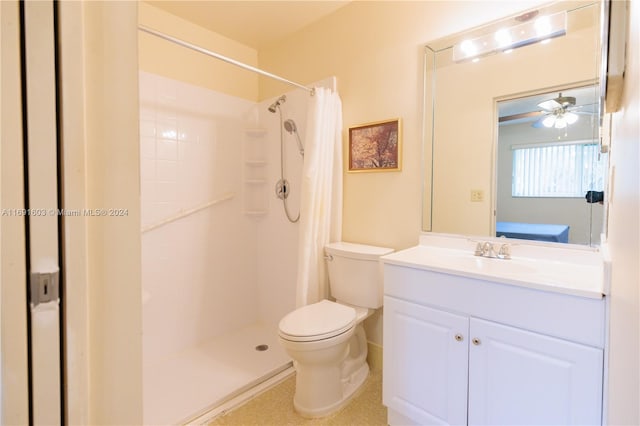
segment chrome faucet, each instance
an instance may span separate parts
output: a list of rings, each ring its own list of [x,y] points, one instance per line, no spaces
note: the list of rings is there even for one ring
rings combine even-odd
[[[492,243],[488,241],[484,242],[477,242],[474,254],[476,256],[489,257],[487,258],[507,259],[505,260],[511,259],[511,248],[509,244],[500,244],[498,249],[496,252],[496,246]]]
[[[482,255],[486,257],[495,257],[495,251],[492,243],[488,242],[484,242],[482,249]]]
[[[504,259],[508,260],[511,259],[511,246],[508,244],[501,244],[500,248],[498,252],[497,257],[500,259]]]

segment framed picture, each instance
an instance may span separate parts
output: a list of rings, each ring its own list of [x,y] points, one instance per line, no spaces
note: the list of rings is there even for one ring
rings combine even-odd
[[[397,171],[401,170],[401,120],[397,118],[395,119],[370,123],[351,127],[349,129],[349,149],[348,172]]]

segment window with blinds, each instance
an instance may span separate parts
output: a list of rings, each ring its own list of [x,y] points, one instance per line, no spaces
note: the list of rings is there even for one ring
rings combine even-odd
[[[548,144],[532,146],[513,146],[513,160],[512,197],[584,197],[588,190],[603,191],[605,178],[606,162],[606,154],[601,154],[597,143],[590,142],[586,143],[560,144],[552,145]]]

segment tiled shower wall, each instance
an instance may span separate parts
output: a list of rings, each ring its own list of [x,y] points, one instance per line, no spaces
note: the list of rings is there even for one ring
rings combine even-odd
[[[140,71],[140,119],[143,301],[143,341],[146,361],[164,357],[216,335],[259,320],[258,283],[255,262],[257,251],[255,236],[258,222],[242,214],[242,166],[244,131],[256,127],[256,103]],[[162,224],[167,219],[215,200],[223,200],[186,217]]]
[[[274,187],[281,174],[281,141],[284,145],[285,178],[289,181],[291,190],[288,206],[293,216],[298,214],[303,160],[298,152],[295,136],[281,130],[280,114],[268,112],[267,108],[275,99],[256,103],[148,73],[140,72],[141,197],[142,211],[143,335],[145,362],[165,357],[215,336],[255,322],[270,324],[276,334],[278,321],[295,307],[298,235],[298,224],[289,222],[285,216],[282,201],[276,198]],[[287,100],[281,106],[282,120],[293,119],[304,144],[309,93],[299,90],[286,91]],[[182,211],[193,209],[215,200],[224,200],[187,217],[159,225]],[[321,85],[330,87],[336,82],[329,80]],[[264,164],[254,165],[256,158],[264,159]],[[261,178],[265,183],[255,184]]]

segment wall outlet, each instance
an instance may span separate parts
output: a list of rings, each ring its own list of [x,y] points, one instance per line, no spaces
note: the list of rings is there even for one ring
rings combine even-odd
[[[482,202],[484,199],[484,191],[482,190],[476,189],[472,189],[471,192],[471,202]]]

